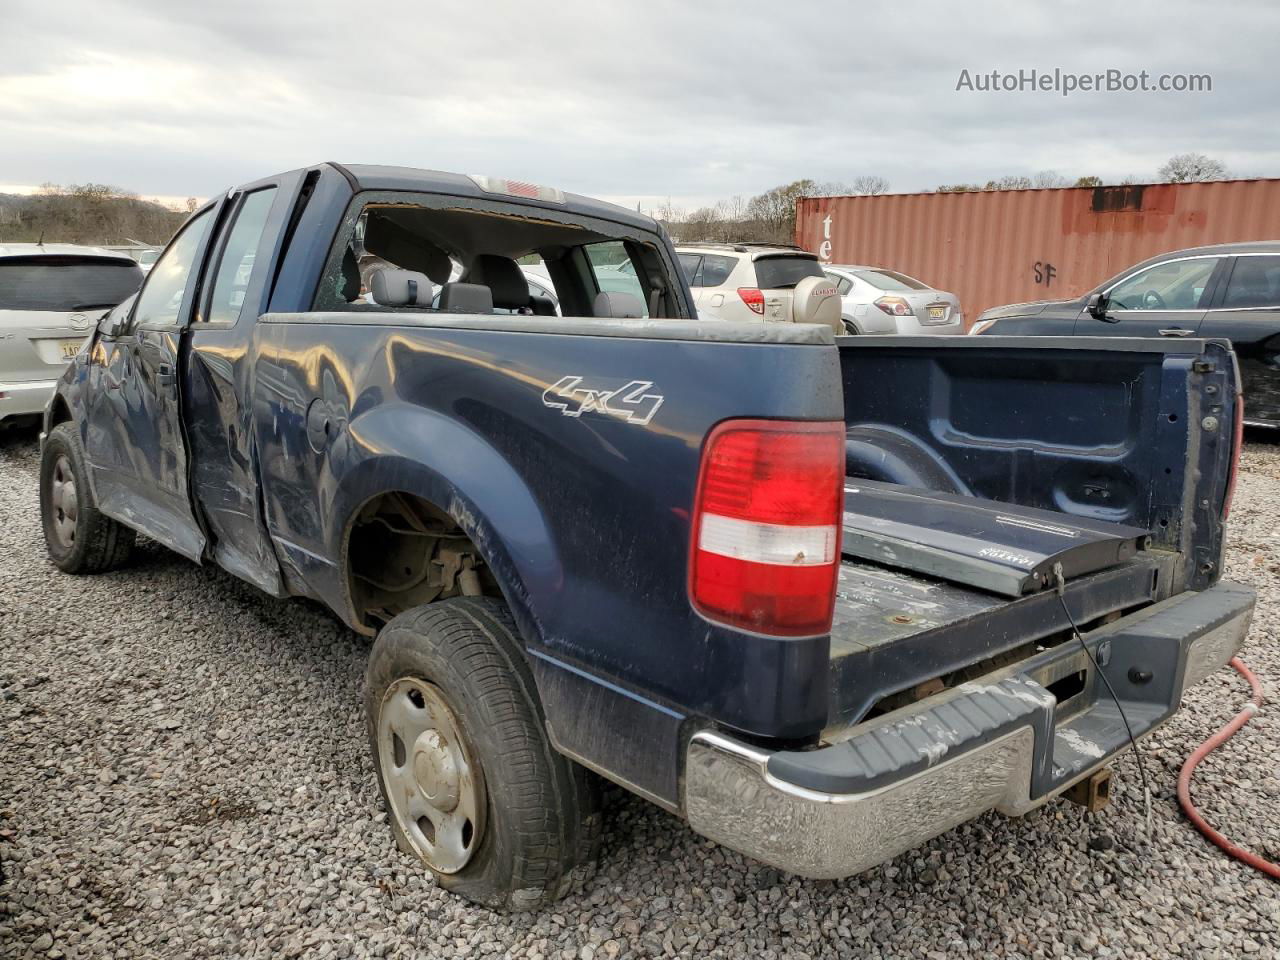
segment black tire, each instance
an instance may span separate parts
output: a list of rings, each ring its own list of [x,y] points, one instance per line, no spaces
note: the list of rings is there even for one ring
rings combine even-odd
[[[842,321],[843,335],[850,336],[858,335],[858,331],[854,322],[847,317],[842,317]]]
[[[78,433],[72,423],[65,422],[55,426],[46,438],[42,452],[40,475],[40,502],[43,530],[49,556],[60,570],[74,574],[90,574],[104,572],[122,565],[128,557],[136,537],[135,531],[102,514],[92,499],[84,453]],[[68,517],[62,506],[55,504],[55,477],[69,469],[75,503],[74,517]]]
[[[594,870],[601,825],[599,780],[592,774],[555,751],[550,743],[535,685],[509,612],[502,602],[493,598],[461,597],[420,606],[397,616],[384,627],[374,643],[367,669],[365,703],[369,739],[379,786],[399,848],[424,863],[442,887],[482,905],[503,910],[537,910],[583,884]],[[411,842],[391,800],[379,742],[380,712],[391,687],[407,679],[431,683],[453,715],[471,763],[481,768],[475,779],[483,783],[484,822],[469,860],[454,872],[440,872]]]

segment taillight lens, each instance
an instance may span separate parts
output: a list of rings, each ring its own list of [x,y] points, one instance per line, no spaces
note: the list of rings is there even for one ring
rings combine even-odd
[[[736,290],[744,304],[756,314],[763,316],[764,312],[764,296],[761,290],[757,288],[740,287]]]
[[[893,316],[905,316],[912,313],[911,307],[903,298],[894,296],[886,296],[878,299],[874,302],[882,311]]]
[[[1243,440],[1244,412],[1244,400],[1242,394],[1237,393],[1235,400],[1232,461],[1229,473],[1227,490],[1224,500],[1222,512],[1222,517],[1224,521],[1228,518],[1238,477],[1239,460],[1242,452]]]
[[[830,631],[840,556],[845,450],[844,422],[817,422],[738,420],[724,422],[710,433],[704,447],[692,525],[690,595],[695,608],[709,619],[759,633],[782,636],[812,636]]]

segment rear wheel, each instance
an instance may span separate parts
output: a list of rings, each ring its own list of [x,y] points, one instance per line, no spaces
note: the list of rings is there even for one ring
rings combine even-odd
[[[550,744],[533,682],[508,611],[500,601],[491,598],[461,597],[417,607],[392,619],[376,638],[367,671],[366,702],[368,732],[379,783],[399,848],[423,862],[441,886],[476,902],[500,909],[536,909],[558,898],[586,878],[593,864],[600,831],[599,788],[594,776],[555,751]]]
[[[843,334],[849,336],[858,335],[858,331],[853,321],[847,317],[842,317]]]
[[[98,573],[117,567],[127,559],[135,539],[135,532],[99,512],[94,504],[88,483],[87,468],[79,437],[72,423],[65,422],[55,426],[46,439],[42,453],[40,479],[40,502],[44,535],[49,556],[60,569],[69,573]]]

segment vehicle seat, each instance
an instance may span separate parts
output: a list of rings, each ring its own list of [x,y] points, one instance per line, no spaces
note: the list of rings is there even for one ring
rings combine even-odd
[[[370,215],[366,220],[363,244],[365,252],[402,268],[425,274],[433,283],[444,284],[449,281],[453,266],[451,259],[444,250],[431,241],[414,233],[386,217]]]
[[[373,271],[370,277],[370,287],[374,300],[378,305],[389,306],[413,306],[430,307],[434,296],[435,288],[426,275],[415,271],[381,268]]]
[[[530,306],[534,314],[540,316],[557,316],[554,302],[548,297],[530,294]]]
[[[493,307],[510,310],[525,310],[533,307],[529,284],[518,264],[511,258],[490,254],[480,254],[475,257],[460,278],[461,283],[487,286],[492,294]]]
[[[641,318],[643,314],[643,305],[638,297],[624,292],[600,291],[596,296],[593,302],[593,315],[597,317],[618,318]]]
[[[438,305],[438,309],[444,312],[485,314],[492,313],[494,305],[490,288],[482,285],[462,282],[447,283],[441,288]]]

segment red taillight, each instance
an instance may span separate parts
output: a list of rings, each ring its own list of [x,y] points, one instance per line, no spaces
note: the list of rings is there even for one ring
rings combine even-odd
[[[874,302],[876,306],[886,313],[892,316],[905,316],[912,313],[911,307],[906,300],[900,297],[892,296],[886,296],[878,299]]]
[[[692,525],[689,595],[696,609],[710,619],[755,632],[783,636],[811,636],[830,630],[840,555],[845,454],[844,422],[734,420],[721,424],[710,433],[704,447]]]
[[[761,290],[756,288],[739,287],[737,292],[744,304],[755,313],[760,315],[764,315],[764,296]]]
[[[1244,409],[1243,395],[1236,393],[1235,402],[1232,460],[1229,473],[1227,490],[1224,500],[1222,512],[1222,517],[1224,521],[1228,518],[1238,476],[1238,469],[1243,443]]]

